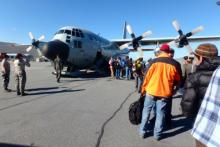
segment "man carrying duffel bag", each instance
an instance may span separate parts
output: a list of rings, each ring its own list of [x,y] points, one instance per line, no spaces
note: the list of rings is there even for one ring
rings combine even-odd
[[[168,101],[172,96],[178,88],[181,80],[181,76],[182,74],[180,65],[177,61],[170,57],[169,52],[170,54],[170,49],[169,45],[165,44],[163,44],[160,48],[158,58],[153,59],[150,63],[150,65],[146,73],[142,86],[141,95],[144,96],[145,94],[144,104],[141,123],[139,131],[140,136],[143,137],[145,136],[149,129],[149,125],[148,123],[152,107],[156,106],[156,119],[153,132],[153,135],[156,140],[160,140],[162,136],[162,132],[164,128],[165,124],[165,116],[167,109],[166,110]]]

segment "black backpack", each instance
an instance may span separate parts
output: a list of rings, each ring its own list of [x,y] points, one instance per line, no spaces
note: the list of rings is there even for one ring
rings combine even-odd
[[[129,108],[129,119],[131,123],[131,124],[136,125],[140,124],[141,122],[142,117],[142,113],[144,105],[144,97],[146,96],[142,96],[139,98],[140,99],[136,101],[131,104]]]

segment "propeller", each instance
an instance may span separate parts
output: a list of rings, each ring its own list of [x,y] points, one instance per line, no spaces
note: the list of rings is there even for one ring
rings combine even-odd
[[[191,55],[193,52],[193,50],[188,41],[188,37],[192,37],[191,36],[196,34],[204,30],[204,27],[202,26],[200,26],[196,28],[190,32],[186,34],[184,34],[180,27],[180,26],[177,20],[174,20],[172,23],[173,26],[178,33],[180,35],[177,37],[178,38],[168,43],[170,46],[175,45],[179,48],[186,47]]]
[[[33,32],[29,32],[29,36],[32,41],[32,45],[27,48],[26,51],[29,52],[33,49],[35,48],[35,50],[36,48],[39,55],[40,56],[42,56],[42,54],[40,50],[39,49],[39,45],[40,41],[44,40],[45,38],[45,36],[43,35],[38,38],[38,40],[36,40],[33,34],[31,33]]]
[[[122,45],[121,47],[120,45],[120,49],[127,48],[131,45],[133,46],[133,49],[139,52],[141,56],[143,55],[143,51],[139,43],[140,39],[141,41],[142,39],[147,37],[151,35],[153,33],[150,31],[145,32],[140,36],[136,37],[136,36],[132,29],[131,25],[127,24],[126,28],[129,34],[131,35],[132,41]]]

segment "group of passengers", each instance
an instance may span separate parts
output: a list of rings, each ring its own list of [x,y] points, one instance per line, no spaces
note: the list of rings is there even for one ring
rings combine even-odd
[[[167,44],[163,44],[155,53],[155,58],[148,61],[147,65],[142,68],[142,59],[139,59],[132,65],[136,67],[135,73],[137,81],[141,84],[136,86],[140,92],[142,97],[145,97],[144,102],[144,107],[142,113],[142,119],[139,131],[140,136],[144,138],[149,135],[153,122],[153,137],[157,140],[163,139],[163,131],[172,127],[171,122],[172,117],[171,113],[172,107],[172,98],[177,92],[182,93],[181,108],[183,115],[191,120],[193,124],[192,135],[196,140],[196,147],[213,146],[220,146],[220,135],[218,134],[220,131],[220,92],[219,94],[220,86],[220,59],[218,56],[218,51],[216,46],[209,43],[199,45],[191,55],[185,56],[183,61],[181,64],[174,59],[174,50]],[[154,121],[149,121],[152,109],[155,115]],[[139,66],[141,70],[139,72],[138,68]]]
[[[122,57],[117,57],[116,59],[112,58],[109,60],[109,66],[111,74],[111,77],[117,79],[123,79],[124,77],[128,80],[135,79],[135,86],[137,92],[138,90],[139,94],[141,90],[141,86],[143,79],[144,73],[146,69],[146,64],[143,59],[142,57],[141,57],[134,61],[133,60],[132,58],[129,58],[129,56],[126,56],[125,59],[120,58]]]
[[[133,65],[133,61],[131,57],[130,59],[127,55],[125,59],[123,59],[120,57],[118,57],[114,59],[113,56],[109,61],[109,65],[112,79],[113,78],[120,79],[125,77],[128,81],[129,80],[133,78],[133,73],[132,69]]]

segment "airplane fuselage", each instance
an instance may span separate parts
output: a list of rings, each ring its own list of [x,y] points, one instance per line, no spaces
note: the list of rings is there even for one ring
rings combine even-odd
[[[56,33],[51,41],[47,43],[47,51],[44,50],[46,49],[42,49],[43,54],[50,59],[53,60],[57,56],[52,56],[52,54],[65,54],[63,58],[70,64],[78,68],[87,68],[91,66],[93,64],[98,52],[102,52],[100,53],[107,59],[111,57],[111,56],[115,56],[128,53],[128,51],[126,50],[120,50],[118,46],[113,42],[111,42],[104,38],[89,31],[73,27],[63,27],[57,32]]]

